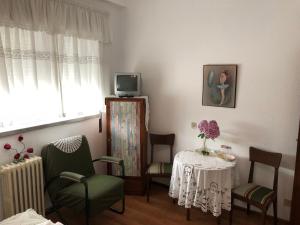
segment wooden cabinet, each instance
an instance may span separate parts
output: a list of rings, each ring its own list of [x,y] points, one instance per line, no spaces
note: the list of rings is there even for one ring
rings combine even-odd
[[[147,158],[147,133],[145,123],[146,103],[144,98],[105,98],[106,109],[107,129],[107,154],[113,156],[121,158],[124,160],[125,168],[125,193],[130,194],[144,194],[145,188],[145,174]],[[120,173],[119,168],[115,166],[108,166],[108,174],[119,175]]]
[[[300,200],[300,125],[299,123],[298,142],[297,149],[296,162],[294,180],[294,187],[293,192],[292,207],[291,212],[290,225],[299,225],[300,223]]]

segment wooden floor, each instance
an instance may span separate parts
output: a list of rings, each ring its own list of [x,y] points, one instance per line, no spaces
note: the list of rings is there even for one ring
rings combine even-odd
[[[91,222],[90,225],[101,225],[99,224],[108,225],[197,225],[217,225],[217,219],[210,214],[202,213],[200,209],[191,208],[191,220],[186,222],[185,209],[173,203],[171,198],[167,197],[168,190],[164,187],[157,185],[152,185],[152,191],[150,201],[151,202],[147,204],[145,196],[126,196],[126,209],[124,214],[122,215],[117,214],[109,210],[105,211],[98,215],[91,218]],[[256,213],[251,213],[248,217],[245,212],[239,209],[234,210],[233,225],[256,225],[261,224],[260,215]],[[69,225],[84,225],[84,214],[78,215],[67,209],[62,209],[61,212],[65,218]],[[221,224],[228,224],[228,217],[227,213],[223,213],[221,219]],[[56,214],[52,213],[47,217],[53,221],[59,221]],[[273,224],[271,219],[269,219],[266,224],[269,225]],[[282,222],[278,222],[278,225],[286,225]]]

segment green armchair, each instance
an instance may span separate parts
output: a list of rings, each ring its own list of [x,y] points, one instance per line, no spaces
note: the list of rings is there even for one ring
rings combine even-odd
[[[80,211],[85,210],[86,216],[86,224],[89,225],[89,217],[106,209],[110,209],[120,214],[124,213],[125,207],[124,182],[122,178],[113,176],[95,174],[93,163],[97,161],[117,164],[121,167],[122,175],[124,178],[124,163],[122,159],[108,156],[103,156],[96,160],[92,160],[89,147],[88,142],[85,136],[75,136],[73,137],[65,138],[49,144],[43,148],[41,154],[43,161],[44,172],[46,185],[44,189],[48,191],[54,209],[58,214],[62,218],[58,210],[62,207],[68,207]],[[121,200],[122,202],[122,208],[119,210],[111,208],[113,204]]]

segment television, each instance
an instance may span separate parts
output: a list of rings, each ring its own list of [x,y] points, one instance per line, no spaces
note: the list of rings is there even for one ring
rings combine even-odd
[[[116,72],[114,76],[114,87],[115,95],[119,97],[130,97],[139,96],[141,93],[141,73],[137,73],[131,72],[133,73],[123,72]]]

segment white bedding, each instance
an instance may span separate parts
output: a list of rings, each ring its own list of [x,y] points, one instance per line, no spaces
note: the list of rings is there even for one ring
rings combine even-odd
[[[53,223],[49,220],[46,219],[42,216],[36,213],[35,210],[31,209],[29,209],[24,212],[20,213],[19,213],[6,219],[1,222],[0,221],[0,225],[64,225],[59,222],[55,223]]]

